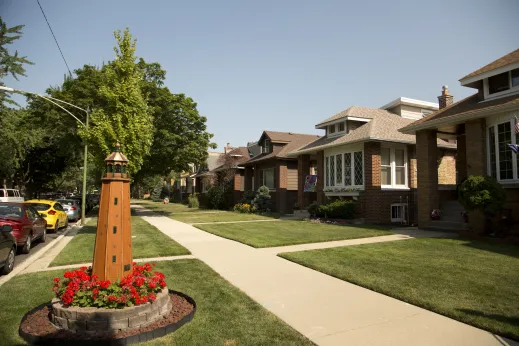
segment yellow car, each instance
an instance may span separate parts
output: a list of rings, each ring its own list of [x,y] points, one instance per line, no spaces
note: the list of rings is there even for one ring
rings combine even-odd
[[[68,218],[66,213],[60,203],[55,201],[47,200],[29,200],[24,203],[30,204],[37,210],[39,214],[43,216],[47,223],[47,229],[57,232],[59,228],[68,226]]]

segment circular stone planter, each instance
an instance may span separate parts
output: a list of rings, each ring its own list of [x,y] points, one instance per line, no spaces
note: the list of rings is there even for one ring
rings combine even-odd
[[[161,337],[173,332],[185,324],[191,321],[196,311],[196,303],[192,298],[180,292],[164,289],[153,303],[149,303],[122,309],[114,309],[63,307],[58,301],[43,304],[28,312],[22,319],[19,329],[20,336],[29,344],[48,345],[128,345],[146,341]]]

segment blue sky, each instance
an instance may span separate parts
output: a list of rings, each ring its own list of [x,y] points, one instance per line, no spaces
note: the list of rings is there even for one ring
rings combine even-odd
[[[200,113],[208,118],[208,127],[220,149],[228,142],[236,146],[258,139],[264,129],[305,133],[321,133],[313,127],[318,122],[353,105],[378,107],[400,96],[436,102],[442,85],[447,84],[456,101],[474,92],[460,86],[457,79],[519,47],[519,0],[354,1],[307,0],[162,1],[94,0],[84,1],[40,0],[71,69],[75,69],[87,64],[98,64],[113,59],[114,30],[129,27],[137,42],[137,55],[150,62],[158,61],[167,72],[166,84],[174,93],[186,93],[197,102]],[[0,14],[9,26],[25,24],[24,37],[12,46],[36,64],[27,68],[27,77],[18,81],[8,78],[5,82],[8,86],[41,93],[49,86],[61,84],[67,70],[38,6],[36,0],[0,0]]]

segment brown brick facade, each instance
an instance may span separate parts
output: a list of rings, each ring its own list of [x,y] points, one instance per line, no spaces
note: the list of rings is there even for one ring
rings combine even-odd
[[[439,209],[438,179],[437,162],[438,155],[437,144],[437,138],[436,131],[430,130],[425,130],[416,132],[416,146],[417,166],[418,188],[417,200],[418,206],[418,227],[427,227],[430,221],[430,214],[433,209]]]
[[[486,162],[485,128],[486,124],[485,119],[479,119],[465,123],[466,143],[466,151],[467,175],[487,175]]]
[[[324,169],[324,151],[320,151],[318,152],[317,153],[317,181],[316,185],[317,203],[321,204],[325,203],[326,199],[324,192],[324,178],[325,180],[324,174],[325,170]]]

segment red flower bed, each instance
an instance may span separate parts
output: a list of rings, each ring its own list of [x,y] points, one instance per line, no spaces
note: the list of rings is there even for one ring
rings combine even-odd
[[[133,273],[125,277],[119,282],[101,281],[96,275],[92,275],[92,268],[82,267],[78,270],[71,271],[64,274],[64,279],[58,278],[54,278],[54,283],[53,291],[65,306],[92,307],[119,308],[151,302],[156,299],[156,293],[160,292],[166,285],[163,274],[159,272],[153,272],[152,267],[149,263],[139,266],[134,264]]]

